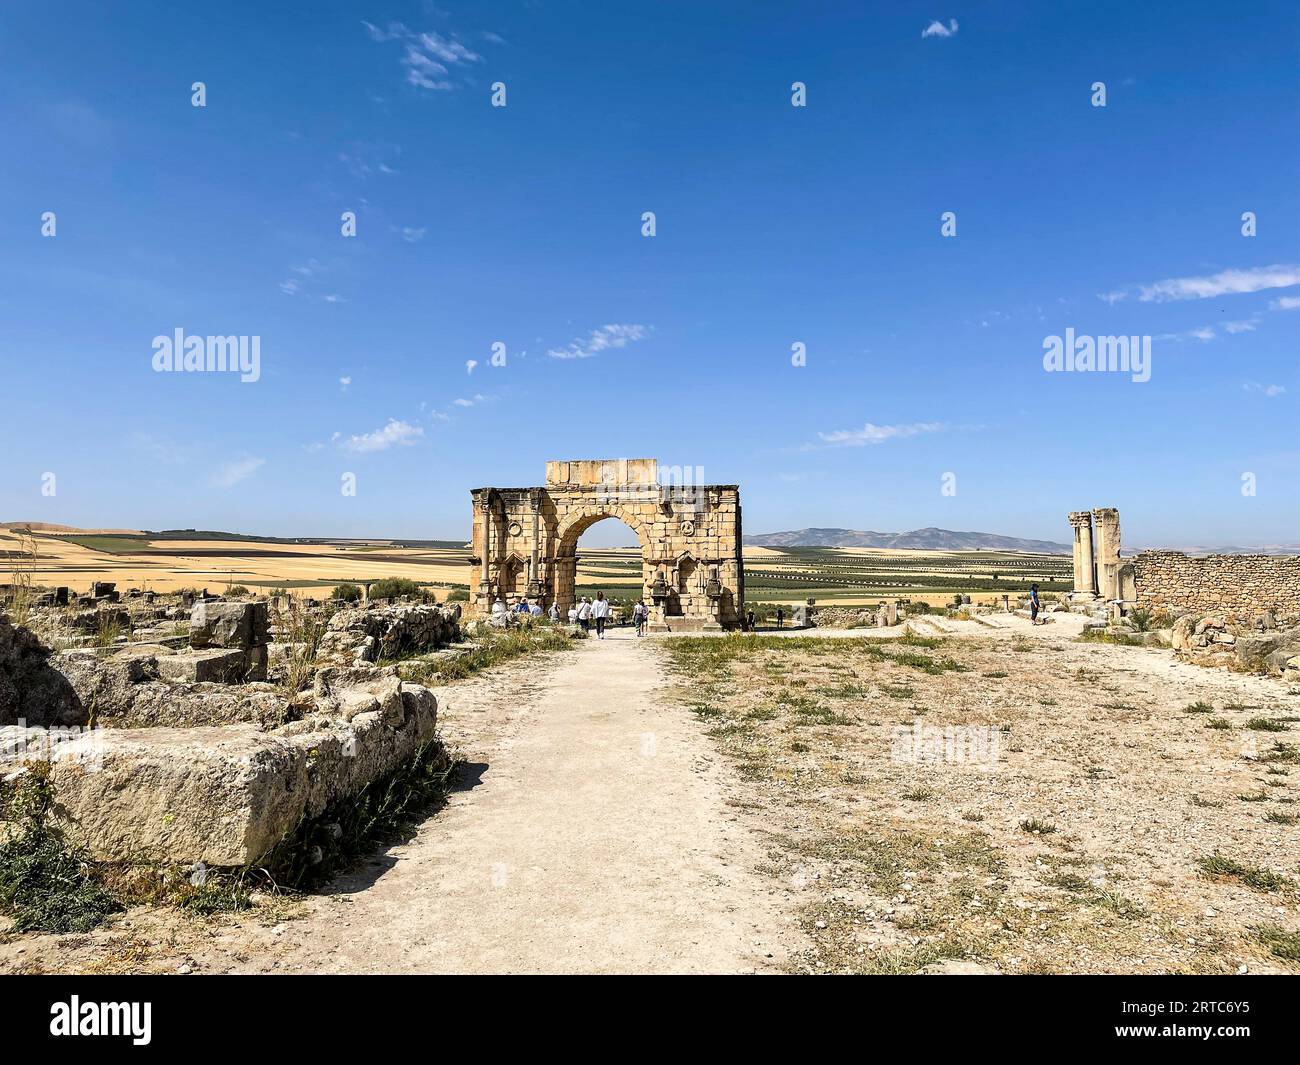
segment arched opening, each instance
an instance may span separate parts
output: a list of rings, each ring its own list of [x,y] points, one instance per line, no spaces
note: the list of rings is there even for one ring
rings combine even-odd
[[[612,602],[617,617],[626,620],[631,618],[632,608],[639,599],[650,605],[649,585],[653,577],[647,556],[644,534],[639,522],[617,513],[599,512],[579,516],[557,529],[554,583],[554,598],[563,613],[584,596],[592,600],[599,590]]]

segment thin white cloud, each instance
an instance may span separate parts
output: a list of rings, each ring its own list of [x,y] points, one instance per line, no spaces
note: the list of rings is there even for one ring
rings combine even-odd
[[[338,159],[348,170],[353,177],[364,180],[373,174],[378,173],[391,176],[399,173],[394,164],[402,151],[400,145],[384,142],[353,142],[338,154]]]
[[[1136,286],[1137,299],[1142,302],[1163,302],[1212,298],[1224,295],[1245,294],[1266,290],[1300,285],[1300,265],[1277,264],[1269,266],[1224,270],[1212,275],[1166,279],[1149,284]],[[1126,297],[1127,292],[1114,292],[1099,297],[1111,303]]]
[[[1158,334],[1153,338],[1158,341],[1164,341],[1181,342],[1191,340],[1206,342],[1215,339],[1217,335],[1214,329],[1209,326],[1201,326],[1181,332]]]
[[[957,34],[959,27],[956,19],[950,19],[946,26],[941,20],[932,20],[928,26],[921,33],[922,39],[931,37],[950,38]]]
[[[1247,320],[1230,321],[1222,323],[1222,327],[1228,334],[1238,334],[1255,330],[1258,323],[1258,319],[1249,319]]]
[[[222,465],[213,476],[213,483],[220,487],[229,488],[249,477],[265,464],[266,459],[248,456],[230,461]]]
[[[548,355],[553,358],[562,359],[578,359],[592,357],[606,350],[622,348],[647,336],[650,331],[648,327],[637,324],[608,324],[592,330],[586,339],[574,339],[566,349],[548,349]]]
[[[453,38],[443,38],[439,34],[426,32],[419,35],[418,39],[419,43],[427,53],[444,62],[452,64],[481,61],[482,57]]]
[[[1283,311],[1300,309],[1300,297],[1282,297],[1270,302],[1270,309]]]
[[[339,383],[342,389],[345,390],[352,384],[352,376],[343,376],[339,378]]]
[[[320,300],[332,304],[343,304],[349,301],[339,293],[328,291],[325,286],[329,283],[329,275],[338,269],[337,261],[323,263],[315,258],[310,258],[305,263],[290,266],[287,272],[290,276],[278,284],[280,291],[289,296],[301,297],[305,300]]]
[[[1242,385],[1244,390],[1250,392],[1258,392],[1269,398],[1274,398],[1284,394],[1288,391],[1284,386],[1276,384],[1263,384],[1256,382],[1247,382]]]
[[[425,236],[427,232],[427,227],[401,227],[402,238],[405,242],[412,243],[416,243],[422,240]]]
[[[368,36],[377,43],[402,42],[403,54],[400,62],[405,71],[405,82],[418,88],[433,91],[447,91],[456,88],[452,68],[462,68],[482,61],[482,57],[453,36],[444,36],[434,32],[416,32],[399,22],[391,22],[382,28],[363,20]]]
[[[409,36],[410,32],[402,22],[390,22],[386,28],[382,29],[367,21],[363,20],[362,25],[365,26],[371,39],[377,42],[384,42]]]
[[[349,437],[343,444],[344,449],[353,453],[364,453],[388,450],[394,446],[410,446],[425,434],[422,428],[397,419],[390,419],[383,427],[372,432]]]
[[[901,439],[923,434],[943,431],[947,426],[942,423],[932,422],[923,422],[893,425],[878,425],[868,422],[860,428],[817,433],[824,447],[855,447],[879,444],[892,439]]]

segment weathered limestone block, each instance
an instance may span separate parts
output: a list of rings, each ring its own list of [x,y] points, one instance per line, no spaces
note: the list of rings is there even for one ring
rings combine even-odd
[[[324,666],[353,666],[408,654],[417,654],[441,648],[460,639],[458,618],[454,610],[431,604],[398,604],[393,606],[339,611],[331,618],[317,650],[317,662]]]
[[[267,627],[268,623],[267,604],[263,602],[230,602],[199,600],[192,608],[189,633],[191,646],[197,649],[212,648],[237,648],[244,651],[268,643]]]
[[[1192,640],[1197,620],[1193,615],[1186,615],[1177,619],[1174,623],[1171,630],[1171,647],[1176,650],[1189,650],[1192,646]]]
[[[313,680],[313,699],[318,709],[349,721],[364,713],[377,713],[384,722],[393,725],[400,723],[403,715],[402,700],[403,682],[397,677],[396,668],[390,667],[384,669],[364,668],[330,668],[319,671]]]
[[[12,625],[6,617],[0,614],[0,725],[14,725],[21,720],[40,726],[69,726],[86,724],[87,711],[76,689],[52,662],[53,652],[30,630]]]
[[[1285,663],[1282,675],[1284,680],[1294,683],[1300,681],[1300,654],[1291,658]]]
[[[165,679],[191,684],[207,682],[235,684],[244,681],[249,666],[247,652],[241,649],[216,647],[209,649],[192,651],[186,654],[166,655],[157,657],[159,675]]]
[[[348,722],[322,715],[266,733],[251,724],[204,728],[96,729],[60,746],[51,766],[60,823],[100,861],[201,862],[213,867],[242,867],[263,857],[303,819],[320,815],[332,801],[352,795],[409,759],[435,736],[437,703],[433,693],[417,685],[402,685],[397,695],[398,711],[385,706],[356,715]],[[0,729],[0,750],[10,750],[13,730]]]

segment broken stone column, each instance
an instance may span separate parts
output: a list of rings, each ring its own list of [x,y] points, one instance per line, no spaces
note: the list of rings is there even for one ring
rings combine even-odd
[[[1074,532],[1073,547],[1073,570],[1074,590],[1072,598],[1095,598],[1097,594],[1097,583],[1093,552],[1092,513],[1087,511],[1069,513],[1069,520]]]
[[[1112,601],[1120,598],[1119,578],[1120,562],[1120,526],[1118,510],[1114,508],[1097,508],[1092,512],[1096,528],[1096,546],[1095,551],[1098,592],[1105,601]]]

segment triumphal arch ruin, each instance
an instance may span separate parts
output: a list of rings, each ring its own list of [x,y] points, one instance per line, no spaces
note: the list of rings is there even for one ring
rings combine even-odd
[[[665,631],[739,628],[744,593],[739,486],[661,483],[659,463],[651,459],[548,461],[545,484],[538,487],[472,489],[473,519],[471,597],[477,611],[488,612],[498,596],[512,606],[521,597],[546,609],[555,601],[565,613],[574,600],[578,539],[587,528],[606,517],[621,520],[638,535],[642,559],[641,595],[651,612],[651,628]],[[617,595],[628,586],[610,585],[605,594]]]

